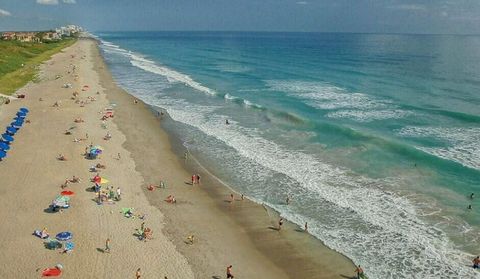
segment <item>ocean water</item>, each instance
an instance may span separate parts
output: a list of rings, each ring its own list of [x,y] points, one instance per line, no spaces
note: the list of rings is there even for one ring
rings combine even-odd
[[[117,82],[132,94],[160,110],[166,110],[174,121],[164,127],[181,139],[183,145],[207,168],[237,191],[280,212],[282,216],[302,226],[308,221],[310,232],[328,246],[342,253],[364,267],[370,278],[480,278],[480,274],[469,266],[474,255],[480,253],[480,62],[480,36],[456,36],[296,33],[160,32],[97,32],[103,54]],[[478,199],[468,199],[471,192],[477,193]],[[284,199],[291,197],[292,203],[287,206]],[[470,203],[474,209],[466,210]]]

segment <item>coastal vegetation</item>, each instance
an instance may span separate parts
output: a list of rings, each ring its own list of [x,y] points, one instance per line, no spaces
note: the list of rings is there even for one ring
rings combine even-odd
[[[13,41],[0,41],[0,93],[7,95],[10,95],[30,81],[35,80],[38,70],[38,66],[43,62],[49,59],[52,55],[73,44],[77,40],[73,38],[68,38],[58,41],[54,41],[47,43],[36,43]]]

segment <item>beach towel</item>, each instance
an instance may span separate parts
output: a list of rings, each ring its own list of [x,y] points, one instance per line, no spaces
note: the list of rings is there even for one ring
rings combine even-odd
[[[46,234],[46,235],[42,237],[42,231],[38,230],[35,230],[33,234],[34,235],[42,239],[47,239],[49,236],[49,234]]]

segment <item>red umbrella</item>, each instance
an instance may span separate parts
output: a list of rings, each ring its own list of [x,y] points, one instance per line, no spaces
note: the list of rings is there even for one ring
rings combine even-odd
[[[74,192],[73,191],[65,190],[67,191],[62,191],[60,194],[63,196],[70,196],[74,195]]]

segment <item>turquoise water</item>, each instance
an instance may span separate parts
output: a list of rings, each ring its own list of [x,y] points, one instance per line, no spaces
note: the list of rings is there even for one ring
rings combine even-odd
[[[168,111],[174,122],[167,125],[166,129],[181,139],[184,145],[211,171],[235,189],[256,201],[271,206],[288,219],[301,225],[308,221],[310,232],[330,247],[346,255],[365,268],[370,278],[480,278],[479,274],[468,267],[480,243],[480,201],[468,199],[469,193],[478,191],[480,172],[480,36],[379,35],[369,34],[155,32],[133,33],[96,33],[102,41],[102,53],[120,85],[149,104]],[[286,196],[291,196],[293,201],[288,207],[284,203]],[[471,202],[473,210],[466,209]]]

